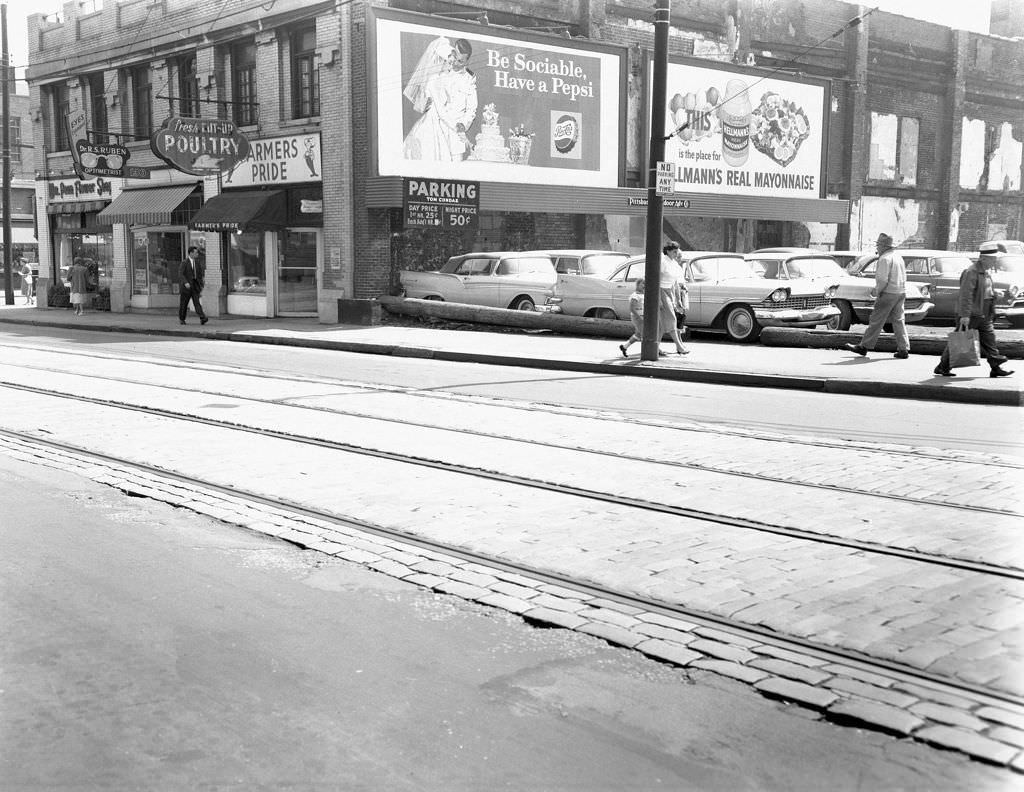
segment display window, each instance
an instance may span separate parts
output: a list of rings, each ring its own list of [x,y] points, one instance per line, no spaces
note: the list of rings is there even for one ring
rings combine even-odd
[[[71,268],[76,259],[81,259],[87,268],[87,287],[90,292],[108,290],[112,282],[113,268],[113,237],[111,233],[60,233],[58,237],[58,254],[57,258],[60,269],[61,280],[68,281]]]
[[[263,232],[244,232],[224,235],[227,241],[228,275],[228,292],[239,294],[266,294],[267,290]]]
[[[180,265],[186,254],[186,234],[184,230],[134,230],[132,237],[132,295],[178,294]]]

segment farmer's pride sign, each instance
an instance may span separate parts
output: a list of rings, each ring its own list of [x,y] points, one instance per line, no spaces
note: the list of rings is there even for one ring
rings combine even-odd
[[[377,168],[380,175],[439,177],[471,180],[591,186],[619,186],[622,88],[624,51],[603,45],[567,44],[564,39],[502,32],[482,34],[480,26],[453,23],[441,28],[400,12],[374,8],[375,62],[370,65],[376,80]]]

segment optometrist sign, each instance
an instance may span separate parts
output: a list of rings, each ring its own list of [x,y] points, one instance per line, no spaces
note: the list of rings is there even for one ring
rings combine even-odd
[[[492,29],[396,11],[374,8],[370,71],[375,91],[376,164],[378,175],[579,186],[619,186],[621,179],[625,94],[624,89],[626,49],[605,44],[576,42],[558,37]]]
[[[476,230],[478,226],[479,204],[479,183],[436,179],[404,178],[403,183],[403,224],[405,229],[420,228],[443,228],[451,230]]]
[[[825,198],[828,124],[829,82],[812,78],[783,78],[745,67],[690,61],[668,63],[664,134],[669,135],[665,148],[665,160],[674,164],[674,192],[685,192],[814,199]],[[653,61],[649,61],[649,72],[653,82]]]

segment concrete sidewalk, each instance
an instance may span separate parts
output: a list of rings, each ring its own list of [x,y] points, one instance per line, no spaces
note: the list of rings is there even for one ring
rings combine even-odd
[[[933,354],[913,355],[907,360],[895,360],[889,352],[875,352],[864,358],[842,350],[732,344],[704,336],[686,343],[691,354],[681,357],[673,353],[654,362],[639,361],[640,344],[634,344],[627,360],[618,351],[619,339],[569,337],[548,332],[496,332],[451,330],[389,324],[366,326],[320,324],[316,318],[258,318],[218,317],[201,327],[193,315],[183,327],[173,312],[116,314],[94,311],[77,318],[70,310],[0,305],[0,324],[187,337],[305,347],[361,353],[679,380],[756,387],[788,388],[831,393],[1016,406],[1024,404],[1024,370],[1009,378],[990,379],[987,365],[958,370],[956,378],[940,378],[932,373],[938,359]],[[858,333],[849,333],[850,341],[860,338]]]

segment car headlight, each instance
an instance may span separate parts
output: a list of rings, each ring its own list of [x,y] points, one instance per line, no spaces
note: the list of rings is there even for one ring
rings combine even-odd
[[[788,288],[780,288],[775,290],[769,295],[769,299],[774,302],[782,302],[788,299],[790,293]]]
[[[838,291],[838,284],[826,288],[824,294],[825,298],[830,300],[835,297]]]
[[[919,286],[919,290],[923,299],[928,300],[931,296],[931,286],[927,284],[923,284]]]
[[[1006,291],[1010,298],[1016,298],[1020,291],[1019,287],[1016,285],[1010,285]]]

